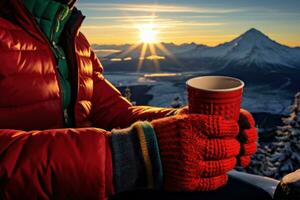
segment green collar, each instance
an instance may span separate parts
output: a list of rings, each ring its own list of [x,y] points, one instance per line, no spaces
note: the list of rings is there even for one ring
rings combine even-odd
[[[37,23],[43,32],[51,42],[53,42],[57,43],[66,24],[71,15],[71,10],[67,5],[63,4],[60,3],[53,0],[24,0],[24,4],[26,8],[30,11],[35,18]]]

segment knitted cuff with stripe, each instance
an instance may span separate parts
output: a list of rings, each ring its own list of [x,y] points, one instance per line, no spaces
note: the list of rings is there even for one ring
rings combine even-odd
[[[163,179],[163,174],[158,145],[155,133],[150,123],[146,122],[137,122],[127,129],[113,129],[110,140],[112,151],[114,174],[115,189],[117,193],[127,191],[135,190],[140,188],[143,189],[147,188],[150,189],[158,189],[162,187]]]

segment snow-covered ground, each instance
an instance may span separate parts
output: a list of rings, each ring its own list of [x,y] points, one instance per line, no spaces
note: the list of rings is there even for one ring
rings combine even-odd
[[[110,74],[107,74],[104,76],[116,86],[123,86],[146,85],[152,85],[151,89],[146,94],[153,95],[153,99],[149,101],[149,105],[166,107],[170,106],[173,99],[178,96],[183,103],[186,104],[186,94],[185,81],[188,77],[192,77],[190,73],[184,73],[180,74],[176,77],[168,78],[170,77],[150,78],[144,77],[144,74],[140,73],[114,73]],[[294,94],[291,94],[285,90],[285,86],[289,84],[287,79],[287,82],[282,85],[282,87],[275,88],[268,84],[262,85],[247,85],[244,91],[243,101],[242,106],[252,112],[265,112],[275,114],[287,114],[289,105],[290,105]]]
[[[288,108],[292,101],[293,95],[288,93],[287,91],[282,88],[274,88],[269,85],[261,85],[259,86],[249,86],[245,88],[243,99],[242,107],[246,108],[252,112],[265,112],[275,114],[287,114],[288,112]]]
[[[171,105],[172,100],[176,97],[180,97],[180,99],[185,105],[186,103],[186,95],[185,88],[183,87],[178,87],[174,86],[174,84],[170,82],[161,81],[149,90],[148,93],[149,94],[153,95],[153,99],[148,103],[151,105],[165,107],[167,107]]]

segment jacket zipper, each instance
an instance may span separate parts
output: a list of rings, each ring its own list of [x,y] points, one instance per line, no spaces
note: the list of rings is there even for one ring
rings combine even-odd
[[[65,59],[65,56],[62,54],[61,53],[59,48],[56,44],[55,40],[54,39],[55,32],[56,32],[59,25],[59,21],[62,17],[64,13],[63,14],[64,9],[62,7],[57,11],[55,19],[56,20],[55,24],[52,28],[50,37],[50,41],[55,52],[56,51],[58,54],[58,59]],[[57,75],[59,76],[58,79],[58,83],[60,86],[60,91],[62,107],[62,112],[63,116],[64,124],[66,127],[69,123],[69,119],[68,110],[67,108],[63,108],[64,100],[65,93],[64,88],[62,85],[63,80],[60,79],[63,79],[62,74],[61,76],[58,67],[58,63],[57,63],[55,68],[56,68]]]

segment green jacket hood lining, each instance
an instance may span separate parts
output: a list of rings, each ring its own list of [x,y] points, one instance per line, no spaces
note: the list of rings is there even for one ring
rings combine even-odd
[[[51,42],[55,41],[53,42],[57,43],[58,42],[62,32],[71,15],[72,11],[67,5],[57,2],[53,0],[24,0],[24,4],[25,6],[28,10],[35,18],[37,23],[40,28],[50,41]]]

